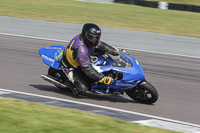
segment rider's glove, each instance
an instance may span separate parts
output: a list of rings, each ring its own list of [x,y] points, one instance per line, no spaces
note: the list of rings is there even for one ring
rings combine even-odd
[[[103,78],[99,81],[97,82],[102,83],[109,85],[113,80],[113,78],[111,77],[105,77]]]

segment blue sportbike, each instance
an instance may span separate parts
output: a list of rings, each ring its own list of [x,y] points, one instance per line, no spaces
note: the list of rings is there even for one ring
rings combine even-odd
[[[96,93],[110,95],[122,95],[125,93],[131,98],[137,102],[142,103],[148,104],[152,104],[156,102],[158,98],[158,93],[155,87],[147,81],[145,80],[145,76],[142,68],[140,63],[139,62],[135,57],[131,57],[127,54],[124,52],[120,50],[120,53],[118,57],[113,56],[113,57],[109,55],[100,53],[95,53],[91,58],[91,62],[93,66],[98,72],[111,77],[114,79],[110,85],[103,84],[101,83],[95,82],[91,84],[91,88],[88,88],[88,92],[89,91]],[[58,58],[65,48],[64,46],[60,45],[54,45],[46,48],[42,48],[38,51],[40,56],[42,57],[42,61],[49,66],[48,74],[42,74],[41,77],[45,80],[53,84],[57,87],[63,90],[69,89],[70,85],[69,81],[66,76],[61,69],[61,60],[62,59]]]

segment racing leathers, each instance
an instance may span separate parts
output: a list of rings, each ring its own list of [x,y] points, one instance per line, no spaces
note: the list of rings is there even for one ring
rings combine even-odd
[[[81,39],[80,34],[79,34],[76,36],[69,42],[64,51],[62,61],[62,69],[63,71],[71,82],[75,85],[75,88],[82,92],[86,91],[90,86],[90,83],[96,81],[107,83],[106,81],[109,80],[104,77],[104,75],[96,71],[91,64],[91,61],[90,56],[92,56],[96,50],[100,52],[109,54],[114,55],[114,56],[119,54],[118,51],[118,49],[116,49],[101,41],[100,40],[96,47],[92,47],[84,43]],[[109,81],[108,81],[109,83],[111,82]]]

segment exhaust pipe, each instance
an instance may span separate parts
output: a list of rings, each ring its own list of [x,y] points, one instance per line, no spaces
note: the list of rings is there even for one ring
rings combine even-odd
[[[47,81],[55,85],[56,86],[64,89],[68,87],[67,86],[57,81],[56,80],[55,78],[47,74],[42,74],[41,77],[42,78],[46,81]]]

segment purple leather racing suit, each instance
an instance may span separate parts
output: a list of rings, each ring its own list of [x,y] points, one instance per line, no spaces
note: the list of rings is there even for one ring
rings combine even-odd
[[[92,67],[91,62],[90,56],[93,55],[94,51],[96,50],[101,52],[110,54],[114,55],[118,55],[117,50],[114,48],[105,43],[100,41],[94,49],[94,47],[90,47],[83,43],[81,39],[80,38],[80,34],[79,34],[73,38],[68,44],[65,49],[62,60],[62,69],[63,71],[71,82],[76,86],[76,88],[82,90],[80,91],[85,91],[89,88],[90,84],[87,82],[85,81],[97,81],[101,80],[104,76],[104,75],[99,73]]]

